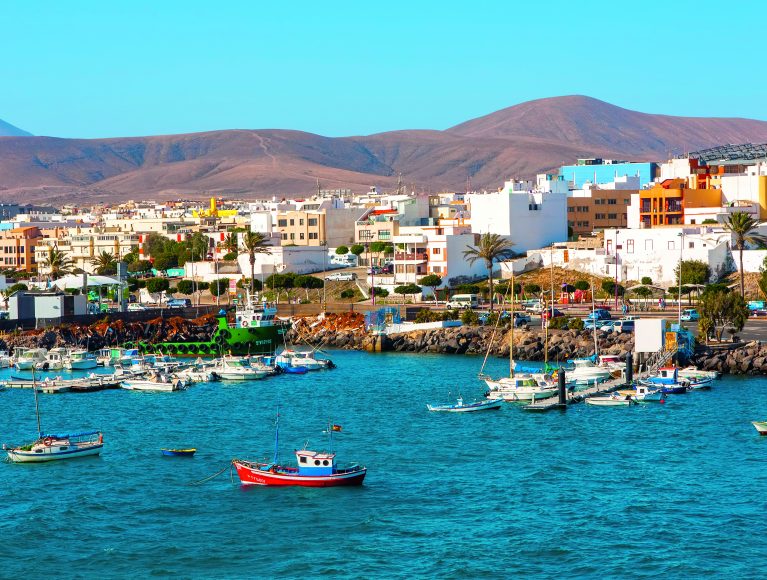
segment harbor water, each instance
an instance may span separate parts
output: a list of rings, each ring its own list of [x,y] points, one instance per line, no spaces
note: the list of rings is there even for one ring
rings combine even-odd
[[[575,405],[566,410],[532,415],[511,404],[498,411],[471,414],[429,413],[425,404],[447,402],[461,392],[467,401],[480,397],[484,386],[477,378],[480,357],[331,352],[338,369],[255,381],[201,384],[179,393],[112,391],[40,396],[44,432],[102,429],[106,446],[101,457],[34,465],[0,464],[0,538],[0,578],[171,576],[178,577],[513,577],[757,577],[767,566],[767,541],[759,525],[765,510],[767,438],[760,438],[749,421],[767,419],[766,379],[725,377],[709,391],[669,397],[667,403],[610,408]],[[280,450],[283,461],[308,440],[310,449],[327,447],[325,428],[329,420],[343,428],[333,439],[340,463],[358,461],[369,468],[363,487],[325,489],[240,487],[227,466],[232,458],[257,459],[272,456],[274,415],[280,405]],[[36,431],[33,396],[29,388],[0,391],[0,439],[17,445],[33,440]],[[197,447],[193,459],[162,457],[162,447]],[[490,360],[487,370],[497,375],[508,372],[508,361]],[[197,486],[190,484],[222,470],[221,475]]]

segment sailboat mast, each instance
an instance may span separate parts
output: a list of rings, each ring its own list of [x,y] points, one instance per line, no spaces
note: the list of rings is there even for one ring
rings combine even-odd
[[[278,463],[279,437],[279,418],[280,416],[279,411],[278,407],[276,419],[275,440],[274,450],[273,463],[276,464]]]
[[[595,315],[594,290],[593,279],[592,275],[591,279],[592,317],[592,321],[594,326],[593,331],[593,335],[595,351],[595,356],[598,360],[599,351],[598,353],[598,344],[596,322]]]
[[[511,321],[510,344],[510,377],[514,378],[514,363],[513,352],[514,346],[515,310],[515,298],[514,275],[513,264],[512,262],[511,273]]]
[[[41,422],[39,408],[37,388],[35,370],[34,365],[32,369],[33,389],[37,424],[38,438],[42,438]]]

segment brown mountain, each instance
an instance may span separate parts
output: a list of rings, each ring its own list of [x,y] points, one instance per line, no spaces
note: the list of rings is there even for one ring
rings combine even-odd
[[[273,130],[232,130],[192,134],[91,140],[44,137],[0,137],[0,199],[60,203],[120,199],[199,197],[212,193],[231,196],[301,195],[313,191],[317,178],[325,188],[345,187],[360,191],[372,185],[391,187],[401,172],[406,183],[420,190],[463,189],[470,175],[473,187],[494,189],[511,176],[530,176],[584,156],[603,156],[642,160],[662,160],[672,151],[690,150],[724,143],[767,142],[767,122],[739,119],[671,117],[634,112],[586,97],[561,97],[527,102],[459,125],[445,131],[397,131],[357,137],[331,138],[295,131]]]

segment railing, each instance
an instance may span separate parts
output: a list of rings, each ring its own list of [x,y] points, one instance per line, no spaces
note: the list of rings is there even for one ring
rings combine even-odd
[[[394,258],[396,260],[404,261],[405,260],[418,260],[425,261],[427,260],[427,256],[426,252],[419,252],[417,253],[395,253]]]

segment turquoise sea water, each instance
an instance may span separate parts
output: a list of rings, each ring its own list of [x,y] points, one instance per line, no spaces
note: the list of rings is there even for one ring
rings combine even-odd
[[[44,431],[103,429],[106,446],[102,457],[38,465],[0,464],[0,539],[0,578],[180,576],[184,577],[513,577],[758,577],[767,567],[767,542],[761,530],[767,481],[767,438],[760,439],[749,421],[767,418],[767,382],[762,378],[725,378],[713,390],[669,398],[668,404],[623,408],[571,407],[568,411],[534,415],[510,405],[497,412],[470,414],[427,413],[425,403],[445,401],[460,388],[469,400],[483,391],[476,375],[482,360],[474,357],[333,352],[338,369],[301,376],[281,376],[251,383],[200,384],[185,392],[156,394],[121,391],[40,396]],[[361,488],[309,489],[242,488],[226,473],[200,486],[187,485],[220,470],[234,457],[256,459],[272,454],[273,418],[278,402],[281,407],[281,446],[284,460],[308,439],[314,448],[325,446],[322,431],[328,419],[344,427],[335,440],[340,462],[359,461],[370,469]],[[0,439],[18,444],[32,439],[35,431],[32,393],[28,389],[0,392]],[[162,458],[159,449],[195,445],[199,450],[194,459]],[[506,372],[506,360],[491,360],[490,371]]]

